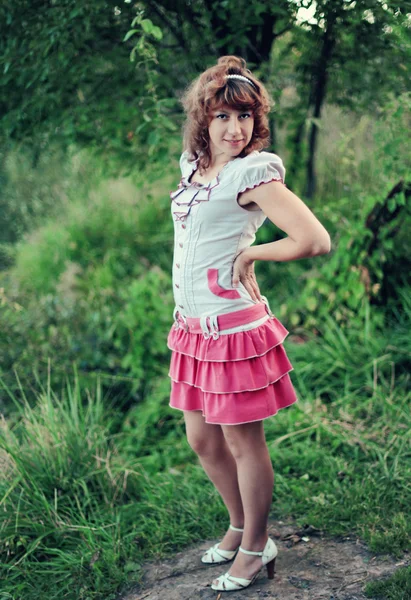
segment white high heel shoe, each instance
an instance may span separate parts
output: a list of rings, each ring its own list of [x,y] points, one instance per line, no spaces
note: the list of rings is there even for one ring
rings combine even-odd
[[[219,548],[219,542],[213,546],[206,551],[202,557],[201,561],[206,564],[219,564],[223,563],[228,562],[233,559],[237,552],[238,548],[232,551]],[[244,530],[240,528],[233,527],[230,523],[229,528],[235,531],[239,531],[243,532]]]
[[[258,572],[253,576],[251,580],[230,575],[228,572],[221,576],[217,580],[218,584],[212,584],[211,588],[215,590],[226,591],[237,591],[250,586],[256,579],[261,569],[265,566],[267,567],[267,575],[268,579],[274,579],[274,572],[275,562],[278,552],[275,542],[269,537],[263,552],[246,551],[240,546],[239,550],[246,554],[262,556],[262,565]]]

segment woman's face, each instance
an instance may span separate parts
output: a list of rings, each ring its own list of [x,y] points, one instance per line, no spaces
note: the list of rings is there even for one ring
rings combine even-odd
[[[254,118],[251,111],[240,112],[227,106],[224,106],[211,112],[211,118],[208,129],[210,140],[210,147],[213,160],[218,156],[224,155],[222,158],[229,160],[237,156],[249,143],[252,136],[254,124]]]

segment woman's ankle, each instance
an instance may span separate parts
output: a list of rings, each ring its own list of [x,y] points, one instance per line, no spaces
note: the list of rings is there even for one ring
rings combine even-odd
[[[240,520],[241,519],[236,520],[234,519],[230,519],[230,525],[233,527],[240,529],[244,529],[244,521]],[[231,527],[230,528],[231,530]]]

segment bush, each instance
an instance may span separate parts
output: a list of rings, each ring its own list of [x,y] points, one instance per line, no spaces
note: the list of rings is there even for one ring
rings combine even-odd
[[[15,302],[2,300],[5,305],[0,313],[0,326],[3,336],[3,342],[0,347],[1,375],[16,394],[21,386],[28,392],[32,387],[33,374],[38,379],[42,379],[51,366],[53,387],[59,388],[74,365],[78,366],[81,383],[89,386],[98,372],[102,375],[103,387],[124,398],[131,396],[126,402],[140,399],[144,393],[146,382],[165,370],[169,357],[169,351],[166,344],[167,331],[171,326],[173,309],[170,276],[158,267],[153,266],[115,293],[102,289],[90,290],[90,294],[75,299],[65,294],[49,294],[32,301],[24,309]],[[17,373],[20,383],[13,372]]]
[[[59,144],[51,143],[46,148],[30,151],[26,148],[19,146],[18,150],[13,150],[3,143],[0,156],[0,269],[12,265],[14,253],[13,245],[27,234],[41,227],[45,220],[51,219],[57,221],[66,210],[71,198],[87,195],[101,176],[102,166],[86,151],[80,152],[74,147],[65,152]]]

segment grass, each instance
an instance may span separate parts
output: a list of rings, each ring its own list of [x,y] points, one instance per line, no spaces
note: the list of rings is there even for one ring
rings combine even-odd
[[[365,592],[366,596],[378,600],[405,600],[411,597],[411,567],[399,569],[390,577],[382,580],[369,583],[366,587]]]
[[[39,390],[36,406],[17,402],[14,419],[2,423],[0,493],[3,519],[1,526],[1,569],[6,591],[15,599],[33,600],[41,595],[51,599],[115,598],[116,593],[139,581],[144,560],[170,555],[192,542],[221,535],[228,523],[225,507],[186,441],[182,414],[168,407],[169,379],[165,376],[152,383],[145,403],[133,407],[125,416],[117,414],[102,396],[98,383],[94,391],[80,390],[76,376],[59,398],[48,385]],[[408,547],[411,531],[409,515],[410,497],[410,453],[409,376],[404,368],[396,372],[395,365],[410,348],[393,346],[389,337],[376,337],[370,330],[343,332],[330,320],[324,339],[301,344],[286,343],[286,349],[296,369],[292,375],[300,401],[265,422],[266,437],[275,471],[275,486],[271,516],[281,518],[292,515],[302,524],[308,522],[334,535],[353,533],[363,538],[374,552],[389,552],[398,557]],[[389,583],[394,599],[397,587],[409,585],[406,573]]]

